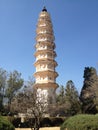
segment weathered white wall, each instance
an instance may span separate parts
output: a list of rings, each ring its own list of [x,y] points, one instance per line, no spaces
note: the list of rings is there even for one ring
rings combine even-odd
[[[42,77],[38,76],[37,78],[36,76],[36,83],[47,83],[52,82],[50,83],[55,83],[55,80],[52,76],[50,80],[49,77]]]
[[[52,65],[46,65],[48,64],[40,65],[40,64],[36,66],[36,72],[41,71],[46,71],[47,70],[54,71],[54,66]]]

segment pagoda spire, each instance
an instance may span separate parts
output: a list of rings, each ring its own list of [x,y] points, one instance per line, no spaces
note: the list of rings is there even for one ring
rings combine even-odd
[[[44,11],[47,12],[47,10],[45,6],[44,6],[42,10],[44,13]]]

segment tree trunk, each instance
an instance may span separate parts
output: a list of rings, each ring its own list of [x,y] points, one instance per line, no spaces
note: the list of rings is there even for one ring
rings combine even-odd
[[[39,130],[39,128],[34,128],[34,130]]]
[[[40,126],[40,123],[38,118],[36,117],[35,116],[35,121],[34,130],[39,130]]]

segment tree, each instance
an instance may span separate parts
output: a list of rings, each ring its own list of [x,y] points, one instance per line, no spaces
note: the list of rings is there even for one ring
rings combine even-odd
[[[32,87],[34,84],[35,83],[34,78],[29,76],[29,77],[28,81],[27,81],[22,89],[22,91],[29,91],[27,90],[31,91],[30,90],[32,91],[32,88],[34,87]]]
[[[79,97],[78,91],[76,89],[72,80],[69,80],[66,85],[65,92],[65,103],[67,107],[66,110],[67,115],[74,115],[78,113],[80,113],[81,109],[81,107]]]
[[[7,80],[7,85],[8,85],[6,90],[6,94],[9,100],[8,105],[9,103],[9,107],[11,103],[11,101],[18,90],[22,87],[23,83],[23,79],[21,77],[21,73],[19,73],[19,72],[15,70],[16,71],[11,72],[9,75],[8,82]],[[10,109],[10,107],[8,108]]]
[[[7,118],[0,116],[0,130],[15,130],[14,126],[11,124],[12,123],[8,121]]]
[[[56,97],[56,101],[57,103],[62,105],[63,103],[64,105],[65,97],[65,90],[63,85],[61,85],[60,88],[59,92]]]
[[[20,92],[14,96],[11,102],[10,109],[11,113],[15,114],[22,113],[26,113],[27,111],[28,110],[24,108],[26,107],[22,107],[25,106],[27,102],[24,102],[24,100],[28,100],[25,98],[27,98],[26,94],[22,92]],[[23,102],[23,103],[22,104],[22,102]]]
[[[49,110],[48,109],[50,116],[56,117],[54,116],[65,116],[65,111],[66,107],[65,102],[65,89],[63,85],[61,85],[60,87],[59,85],[59,90],[57,94],[56,95],[56,103],[54,104],[49,104],[48,108]]]
[[[69,80],[67,83],[65,89],[63,85],[62,87],[61,85],[60,90],[57,96],[57,101],[55,105],[51,106],[52,108],[50,109],[52,109],[51,113],[54,115],[65,116],[69,116],[74,115],[81,112],[81,103],[80,103],[78,91],[76,89],[74,84],[72,80]],[[54,107],[54,111],[53,109]]]
[[[1,68],[0,69],[0,111],[2,111],[3,105],[3,100],[5,92],[6,84],[7,74],[6,70],[5,70]]]
[[[34,127],[32,123],[31,124],[31,130],[39,130],[41,121],[42,119],[45,115],[47,108],[47,103],[44,99],[44,95],[40,95],[40,96],[35,92],[27,91],[29,92],[22,93],[19,95],[18,95],[19,97],[18,98],[16,97],[14,101],[12,103],[12,110],[14,106],[14,110],[22,113],[25,113],[25,116],[28,118],[34,118],[35,122],[34,123]]]
[[[82,104],[82,109],[84,113],[96,113],[97,111],[96,107],[98,106],[98,78],[97,73],[95,68],[91,67],[85,67],[84,74],[83,78],[84,76],[84,82],[81,92],[80,97]]]

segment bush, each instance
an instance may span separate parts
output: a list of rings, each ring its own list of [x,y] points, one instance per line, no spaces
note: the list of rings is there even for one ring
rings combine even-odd
[[[11,122],[14,125],[15,128],[18,128],[21,123],[21,118],[16,118],[14,117],[14,119],[11,121],[11,119],[9,121],[11,121]],[[11,117],[10,117],[11,118]],[[13,118],[13,117],[12,118]]]
[[[51,124],[51,119],[47,117],[46,118],[42,118],[40,126],[43,127],[49,127],[53,124]]]
[[[46,117],[42,119],[41,123],[41,127],[50,127],[59,126],[64,122],[65,118],[59,117]]]
[[[51,126],[59,126],[64,122],[65,118],[61,117],[50,117],[51,122]]]
[[[62,125],[60,130],[65,130],[66,127],[67,129],[68,130],[98,130],[98,115],[77,115],[72,117],[71,117],[66,120]]]
[[[31,128],[29,127],[34,126],[34,122],[35,122],[34,118],[25,118],[24,122],[22,124],[21,119],[22,118],[13,117],[9,116],[11,117],[6,117],[14,126],[16,128],[20,127],[23,128]],[[41,121],[40,124],[41,122],[40,127],[46,127],[59,126],[64,122],[65,118],[63,117],[45,117],[44,119],[43,117]]]
[[[0,116],[0,130],[15,130],[14,126],[5,118]]]

